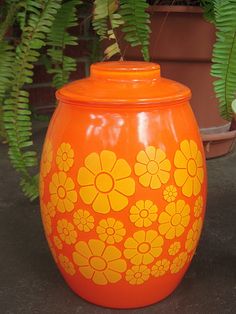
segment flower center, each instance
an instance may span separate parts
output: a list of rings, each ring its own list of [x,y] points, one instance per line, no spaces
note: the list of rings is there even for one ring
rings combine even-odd
[[[142,209],[144,210],[141,210],[140,214],[141,218],[146,218],[148,215],[148,211],[146,209]]]
[[[57,193],[60,199],[61,197],[62,199],[66,196],[66,192],[64,187],[60,186],[59,185],[57,192]]]
[[[67,160],[67,153],[65,151],[62,155],[62,160],[65,161]]]
[[[69,233],[68,229],[64,228],[63,231],[64,234],[66,235],[70,234]]]
[[[86,220],[86,219],[82,217],[80,220],[81,224],[84,225],[85,225],[87,221]]]
[[[181,221],[181,215],[177,213],[178,214],[176,214],[172,217],[171,222],[173,226],[179,225]]]
[[[197,171],[197,167],[196,163],[193,159],[189,159],[187,166],[187,170],[190,176],[195,176]]]
[[[105,270],[107,266],[107,264],[105,260],[101,257],[97,256],[92,256],[89,260],[89,262],[91,266],[94,270],[101,271]]]
[[[115,232],[113,228],[109,227],[106,229],[107,234],[109,235],[113,235]]]
[[[114,181],[111,175],[107,173],[102,173],[98,174],[95,180],[95,185],[99,192],[106,193],[110,192],[113,188],[114,186]]]
[[[148,243],[142,243],[137,247],[139,248],[137,248],[139,252],[145,254],[143,253],[147,253],[150,249],[150,244]]]
[[[139,272],[138,272],[134,274],[134,276],[136,279],[141,278],[142,274]]]
[[[153,161],[149,161],[147,165],[147,169],[149,173],[153,175],[157,173],[159,169],[159,166],[157,162]]]

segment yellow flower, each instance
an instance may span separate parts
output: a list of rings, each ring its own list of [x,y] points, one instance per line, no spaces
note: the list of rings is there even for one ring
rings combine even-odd
[[[96,229],[98,235],[100,239],[101,240],[109,244],[113,244],[122,241],[123,237],[126,233],[123,223],[113,218],[108,218],[100,221],[98,226]]]
[[[156,148],[152,146],[148,146],[145,150],[140,151],[137,156],[137,161],[138,161],[135,165],[135,173],[139,178],[139,183],[145,187],[150,187],[153,189],[157,189],[161,187],[161,185],[167,183],[170,177],[170,173],[171,165],[170,161],[166,157],[165,152],[160,149]]]
[[[200,216],[202,212],[203,206],[203,200],[202,196],[199,196],[195,202],[194,209],[194,215],[196,218]]]
[[[42,211],[41,212],[43,224],[46,235],[49,236],[52,232],[52,226],[51,217],[49,213],[48,208],[43,202],[41,207],[42,209]]]
[[[130,259],[131,263],[135,264],[136,265],[144,264],[146,265],[152,263],[155,257],[158,257],[162,253],[163,239],[157,232],[153,230],[149,230],[146,232],[142,230],[134,233],[133,238],[129,238],[125,241],[124,246],[125,246],[124,255],[126,258]]]
[[[126,273],[126,280],[132,285],[138,285],[142,284],[149,279],[150,273],[150,269],[145,265],[134,265],[136,266],[132,266],[130,270],[129,268]]]
[[[202,218],[196,219],[192,227],[189,231],[187,237],[187,239],[185,243],[185,247],[188,253],[194,249],[196,248],[198,241],[200,237],[202,226]]]
[[[51,241],[48,237],[47,240],[51,253],[53,258],[56,264],[57,262],[58,264],[58,260],[54,246],[53,246]]]
[[[153,266],[151,272],[151,274],[155,277],[159,277],[164,275],[168,270],[170,265],[170,261],[166,259],[161,259],[163,260],[158,260]]]
[[[60,264],[62,267],[68,274],[73,276],[75,273],[75,269],[73,264],[69,259],[68,257],[61,254],[59,256],[59,260]]]
[[[131,169],[128,163],[123,159],[117,159],[115,153],[111,151],[103,150],[100,155],[94,152],[88,155],[85,160],[85,167],[80,167],[78,174],[78,182],[81,186],[79,193],[85,204],[91,204],[95,212],[106,214],[111,210],[120,211],[128,205],[128,200],[127,196],[133,195],[135,191],[135,181],[129,177],[131,173]]]
[[[73,216],[74,217],[73,221],[80,231],[88,232],[94,228],[94,217],[86,210],[84,210],[80,209],[76,211]]]
[[[53,154],[52,147],[52,143],[48,140],[46,140],[46,142],[44,144],[42,156],[41,161],[41,173],[43,177],[46,177],[47,175],[50,171],[52,162]]]
[[[50,217],[54,217],[56,213],[55,208],[55,206],[50,202],[48,202],[47,207],[47,211],[50,216]]]
[[[54,173],[52,177],[52,181],[50,182],[49,189],[51,196],[51,202],[52,202],[54,206],[56,206],[59,211],[63,213],[66,211],[71,212],[74,208],[74,204],[77,200],[77,193],[74,189],[75,185],[72,179],[65,174],[67,173],[61,172],[57,173]]]
[[[72,244],[76,242],[77,237],[77,233],[74,229],[74,228],[73,224],[69,223],[66,219],[61,219],[63,220],[58,220],[57,225],[57,230],[61,239],[66,243],[68,244]]]
[[[169,203],[166,207],[164,212],[161,213],[158,220],[160,225],[159,226],[159,231],[161,235],[165,235],[166,240],[167,239],[173,239],[182,235],[185,229],[188,225],[190,220],[190,209],[189,205],[185,203],[186,202],[182,200],[178,200],[176,203],[174,202]]]
[[[176,255],[179,251],[181,247],[181,246],[180,242],[175,242],[171,244],[168,250],[169,255],[172,256]]]
[[[177,190],[175,186],[171,185],[167,186],[163,192],[163,196],[166,201],[169,202],[173,202],[176,198],[177,194]]]
[[[203,162],[202,155],[198,148],[196,143],[192,140],[188,141],[189,140],[183,140],[180,145],[180,150],[176,151],[174,159],[174,163],[177,169],[175,170],[174,175],[175,181],[178,187],[182,187],[182,192],[185,196],[189,197],[193,195],[197,195],[200,192],[204,177]]]
[[[63,245],[62,242],[59,237],[56,236],[55,235],[53,239],[54,243],[58,249],[62,249]]]
[[[73,254],[73,259],[75,264],[79,266],[79,270],[84,277],[88,279],[92,279],[93,282],[98,285],[105,285],[109,283],[116,283],[122,278],[121,273],[126,272],[126,263],[124,259],[121,259],[122,253],[114,246],[105,246],[104,242],[99,240],[91,239],[87,243],[83,241],[79,241],[75,246],[76,251]]]
[[[131,207],[130,212],[130,221],[134,223],[136,227],[146,227],[151,226],[153,222],[157,221],[157,207],[152,201],[148,200],[141,200],[135,203],[135,205]]]
[[[179,272],[184,266],[187,260],[188,255],[187,254],[186,252],[183,252],[179,254],[173,261],[170,267],[170,270],[172,274],[175,273]]]
[[[74,152],[69,143],[62,143],[57,151],[56,162],[57,164],[59,169],[63,171],[68,171],[72,166],[74,162]]]

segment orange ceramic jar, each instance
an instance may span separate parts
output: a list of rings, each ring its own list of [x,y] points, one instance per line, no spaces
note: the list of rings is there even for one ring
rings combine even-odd
[[[41,164],[40,185],[41,212],[46,236],[53,256],[62,275],[72,290],[83,298],[96,304],[108,307],[122,308],[142,307],[161,300],[170,294],[180,282],[191,262],[201,233],[205,209],[206,193],[206,171],[204,153],[197,125],[189,104],[190,89],[176,82],[162,78],[158,64],[141,62],[107,62],[91,65],[91,77],[68,84],[56,93],[59,104],[50,123],[44,146]]]

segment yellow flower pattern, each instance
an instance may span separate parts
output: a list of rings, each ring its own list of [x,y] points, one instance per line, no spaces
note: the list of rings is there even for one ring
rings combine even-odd
[[[78,274],[97,285],[108,285],[117,283],[123,280],[128,285],[141,285],[160,277],[173,275],[184,270],[185,263],[190,263],[195,251],[202,230],[204,201],[201,189],[204,179],[204,167],[202,155],[194,140],[182,140],[178,149],[174,153],[166,155],[164,146],[159,147],[149,146],[129,157],[135,161],[129,164],[126,160],[118,157],[113,151],[105,150],[98,152],[91,152],[84,157],[76,152],[68,141],[56,145],[57,149],[54,153],[51,141],[47,140],[43,150],[39,180],[43,224],[49,245],[54,259],[66,274],[73,276]],[[77,178],[74,177],[75,168],[78,169]],[[81,208],[87,204],[87,210]]]
[[[100,239],[101,240],[109,244],[119,243],[123,238],[126,233],[123,223],[113,218],[108,218],[100,221],[98,227],[97,225],[96,231]]]
[[[155,277],[159,277],[164,275],[169,269],[170,263],[170,261],[166,259],[161,259],[163,260],[158,260],[153,266],[151,270],[151,274]]]
[[[131,207],[130,212],[130,218],[131,222],[133,222],[136,227],[148,227],[152,225],[157,219],[157,207],[152,201],[148,200],[141,200],[135,203],[135,205]]]
[[[73,224],[69,223],[66,219],[62,219],[57,222],[57,230],[60,237],[62,241],[63,241],[68,244],[72,244],[76,242],[77,237],[77,233],[74,228]]]
[[[180,149],[175,154],[174,160],[174,164],[177,168],[174,173],[175,182],[178,187],[182,187],[182,192],[185,196],[189,197],[193,195],[195,196],[199,194],[204,177],[203,162],[202,154],[198,149],[197,144],[193,140],[187,141],[189,140],[183,140],[180,145]]]
[[[65,171],[65,172],[69,170],[72,166],[74,162],[74,152],[69,143],[62,143],[58,149],[57,152],[56,159],[56,163],[58,166],[59,170]]]
[[[179,251],[181,247],[181,246],[180,242],[176,241],[177,242],[172,243],[169,248],[168,250],[168,254],[171,256],[172,256],[176,255]]]
[[[149,279],[150,275],[150,269],[145,265],[134,265],[136,266],[132,266],[131,269],[128,269],[125,277],[129,284],[134,285],[140,285],[142,284]]]
[[[75,246],[75,250],[76,250],[73,254],[73,258],[74,262],[79,268],[80,273],[86,278],[92,280],[95,284],[100,285],[105,285],[109,283],[115,283],[121,280],[122,276],[121,274],[126,271],[127,266],[125,260],[121,258],[122,256],[121,251],[114,246],[105,246],[104,242],[99,240],[94,239],[90,239],[87,243],[83,241],[79,241]]]
[[[139,183],[145,187],[149,187],[152,189],[157,189],[161,187],[161,185],[167,183],[170,177],[171,163],[166,157],[165,152],[160,149],[153,146],[149,146],[144,150],[140,151],[137,156],[137,162],[135,165],[135,173],[139,178]]]
[[[188,225],[190,220],[190,209],[189,205],[185,203],[186,202],[182,200],[178,200],[176,203],[174,202],[169,203],[166,207],[164,212],[161,213],[158,220],[159,224],[160,224],[158,229],[161,235],[165,235],[166,240],[167,239],[173,239],[182,235],[185,229]]]
[[[80,209],[76,211],[73,216],[74,217],[73,221],[77,227],[80,231],[88,232],[94,228],[94,217],[86,210],[85,210]]]
[[[173,261],[170,267],[170,270],[172,274],[177,273],[183,268],[187,260],[187,258],[188,256],[186,252],[183,252],[179,254]]]
[[[62,242],[58,236],[54,236],[53,240],[56,247],[61,250],[63,247],[63,246]]]
[[[51,141],[47,140],[46,141],[44,145],[41,161],[41,173],[43,177],[46,177],[49,172],[50,172],[51,168],[52,161],[53,157],[52,145]]]
[[[75,269],[73,264],[69,259],[68,257],[63,255],[64,254],[60,254],[59,257],[59,262],[62,267],[65,271],[66,273],[72,276],[75,274]]]
[[[70,177],[67,176],[65,172],[61,172],[53,174],[52,179],[49,186],[49,190],[51,199],[51,201],[56,208],[57,208],[59,212],[63,213],[67,211],[68,212],[72,211],[77,200],[77,193],[75,190],[75,185],[73,181]]]
[[[175,201],[175,200],[177,196],[177,190],[175,186],[171,185],[168,186],[164,189],[163,194],[164,199],[168,202],[172,202]]]
[[[134,179],[130,177],[131,169],[128,163],[123,159],[117,159],[116,155],[113,151],[103,150],[100,154],[96,153],[92,153],[87,156],[85,160],[85,167],[80,167],[78,174],[78,182],[81,187],[79,192],[82,199],[85,204],[91,204],[95,212],[106,214],[111,211],[109,210],[120,211],[128,205],[128,196],[134,195],[135,189],[135,183]]]
[[[197,219],[201,214],[203,209],[203,197],[201,196],[199,196],[195,202],[194,207],[194,215]]]
[[[132,238],[128,238],[125,242],[124,245],[125,249],[124,252],[124,256],[131,261],[132,264],[138,265],[142,264],[147,265],[153,262],[155,258],[161,255],[162,251],[163,242],[163,238],[154,230],[149,230],[146,232],[142,230],[141,231],[135,232]]]
[[[188,253],[195,249],[197,244],[200,237],[201,232],[202,228],[202,218],[198,218],[194,223],[192,227],[189,231],[187,237],[187,239],[185,243],[185,247]]]

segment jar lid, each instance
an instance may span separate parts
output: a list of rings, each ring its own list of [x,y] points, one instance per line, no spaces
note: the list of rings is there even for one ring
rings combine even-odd
[[[66,85],[57,91],[56,94],[57,99],[65,102],[76,103],[110,104],[143,104],[166,103],[189,99],[191,95],[190,89],[183,85],[174,81],[162,78],[160,74],[160,66],[155,63],[132,61],[115,61],[111,62],[101,62],[92,65],[90,77],[72,82]]]

